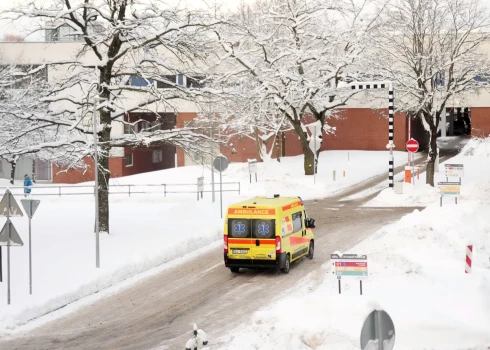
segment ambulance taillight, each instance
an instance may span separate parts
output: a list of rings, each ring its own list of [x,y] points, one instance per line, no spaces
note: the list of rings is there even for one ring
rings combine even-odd
[[[276,249],[276,254],[280,254],[281,252],[281,237],[277,236],[275,237]]]
[[[228,236],[226,235],[224,235],[224,253],[227,253],[228,251]]]

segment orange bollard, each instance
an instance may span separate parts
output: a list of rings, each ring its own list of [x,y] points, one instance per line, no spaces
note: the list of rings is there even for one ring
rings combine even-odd
[[[345,177],[345,169],[343,172],[343,177]]]
[[[419,179],[420,172],[420,168],[417,168],[417,179]]]
[[[405,183],[411,183],[411,167],[406,166],[405,169]]]

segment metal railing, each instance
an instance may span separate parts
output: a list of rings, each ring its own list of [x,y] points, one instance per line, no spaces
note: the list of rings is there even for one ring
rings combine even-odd
[[[163,194],[165,198],[169,194],[196,194],[202,198],[204,192],[212,192],[211,188],[212,184],[208,183],[204,184],[204,189],[198,191],[198,186],[195,182],[194,184],[109,184],[109,195],[124,194],[130,196],[134,194]],[[94,185],[35,185],[29,187],[32,195],[39,196],[56,196],[79,195],[95,195],[95,190]],[[236,192],[241,193],[241,187],[240,182],[222,182],[223,192]],[[0,192],[4,192],[8,188],[14,196],[24,196],[24,186],[0,186]],[[215,193],[221,191],[219,182],[214,185]],[[154,190],[143,190],[150,188]]]

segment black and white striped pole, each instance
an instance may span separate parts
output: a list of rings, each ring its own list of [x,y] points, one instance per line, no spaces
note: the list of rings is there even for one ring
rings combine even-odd
[[[389,187],[394,188],[394,158],[393,154],[394,142],[394,93],[393,84],[387,81],[385,82],[353,82],[350,84],[352,90],[358,90],[381,89],[388,89],[388,108],[389,134],[389,141],[387,146],[390,150],[389,163],[389,174],[388,178],[389,182]]]

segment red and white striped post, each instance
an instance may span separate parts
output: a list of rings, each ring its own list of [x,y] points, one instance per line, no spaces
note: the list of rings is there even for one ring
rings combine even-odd
[[[468,245],[466,248],[466,260],[465,269],[465,273],[471,273],[472,259],[472,253],[473,247],[472,245]]]

